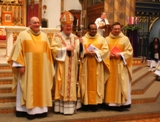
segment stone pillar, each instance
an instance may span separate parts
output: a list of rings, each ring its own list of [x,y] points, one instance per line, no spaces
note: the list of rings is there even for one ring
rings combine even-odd
[[[107,14],[107,18],[110,24],[112,24],[114,22],[119,22],[123,25],[126,25],[127,23],[127,18],[131,16],[135,16],[135,0],[105,0],[104,6],[104,10]]]
[[[114,21],[114,0],[105,0],[104,5],[104,10],[106,13],[107,18],[110,24],[112,24]]]
[[[135,0],[126,0],[126,4],[125,17],[126,18],[125,21],[125,25],[129,24],[128,23],[128,17],[134,16],[133,17],[135,16]]]

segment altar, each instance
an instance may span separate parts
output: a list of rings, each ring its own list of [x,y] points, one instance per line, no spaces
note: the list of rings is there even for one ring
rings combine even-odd
[[[22,26],[0,26],[0,30],[3,30],[3,33],[1,33],[6,35],[3,35],[5,37],[6,36],[5,40],[2,40],[5,42],[6,46],[6,52],[5,56],[7,57],[9,56],[12,49],[13,45],[16,40],[19,33],[27,28],[28,27]],[[61,31],[60,30],[59,28],[40,28],[41,31],[47,34],[49,41],[51,41],[54,37],[55,34]],[[0,36],[2,37],[2,35]]]

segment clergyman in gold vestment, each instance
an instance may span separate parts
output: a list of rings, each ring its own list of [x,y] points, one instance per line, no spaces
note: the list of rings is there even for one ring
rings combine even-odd
[[[62,25],[62,30],[60,33],[56,34],[54,39],[51,43],[51,45],[53,56],[55,60],[55,66],[56,70],[55,79],[55,86],[54,101],[55,99],[54,106],[54,111],[57,113],[70,114],[74,114],[75,110],[81,107],[81,103],[77,96],[77,89],[76,87],[77,81],[78,63],[79,47],[80,42],[77,36],[72,33],[73,23],[74,18],[72,14],[70,12],[66,11],[61,15],[60,21]]]
[[[97,27],[95,23],[90,23],[88,26],[88,31],[83,38],[83,44],[85,49],[84,56],[84,57],[82,61],[82,65],[80,73],[80,82],[81,98],[83,105],[83,110],[87,110],[90,109],[94,112],[97,111],[98,107],[98,104],[102,104],[104,99],[104,89],[105,83],[109,74],[107,66],[104,62],[106,62],[109,57],[109,51],[107,43],[105,39],[97,33]]]
[[[132,65],[133,49],[131,44],[129,38],[124,35],[121,31],[121,27],[120,23],[116,22],[112,24],[112,30],[108,37],[106,37],[106,40],[108,44],[110,52],[110,56],[109,67],[110,75],[105,87],[105,103],[109,106],[119,111],[122,111],[131,106],[131,89],[132,71]]]
[[[47,106],[51,107],[52,105],[52,96],[51,91],[53,84],[54,70],[52,56],[49,41],[46,34],[40,31],[40,22],[38,18],[33,16],[30,20],[30,27],[23,31],[19,34],[9,57],[8,62],[12,68],[13,74],[13,83],[12,90],[17,91],[16,94],[16,115],[17,117],[21,117],[23,116],[28,118],[29,119],[33,119],[39,117],[46,117],[47,115],[48,110]]]

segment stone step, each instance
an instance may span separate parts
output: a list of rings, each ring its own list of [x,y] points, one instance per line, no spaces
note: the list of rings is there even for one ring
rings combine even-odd
[[[148,67],[143,67],[141,68],[137,71],[134,73],[133,72],[132,79],[132,86],[142,79],[143,77],[147,76],[150,72]]]
[[[0,85],[11,84],[12,84],[13,78],[14,77],[0,77]]]
[[[9,70],[0,70],[0,77],[9,77],[13,76],[12,70],[8,69]]]
[[[151,103],[156,101],[159,96],[160,92],[159,87],[160,89],[160,82],[155,81],[155,77],[153,73],[149,72],[149,68],[148,67],[140,66],[133,66],[133,73],[132,90],[132,103],[134,104]],[[13,77],[2,77],[4,78],[0,78],[0,114],[12,113],[15,112],[15,104],[16,98],[15,94],[11,93],[11,85]],[[7,72],[7,70],[4,70],[4,72]]]
[[[0,114],[5,114],[14,113],[15,111],[15,107],[16,103],[15,102],[11,102],[9,103],[0,103]]]
[[[0,91],[1,95],[3,93],[11,93],[12,91],[12,84],[7,84],[3,85],[0,85]]]
[[[134,73],[141,69],[141,68],[146,67],[144,65],[140,66],[136,66],[136,65],[132,67],[132,73]]]
[[[132,103],[135,104],[149,103],[156,102],[156,101],[160,94],[160,82],[155,81],[146,91],[144,94],[142,94],[132,95]]]
[[[133,95],[140,94],[144,94],[144,93],[155,81],[155,77],[153,73],[149,73],[149,74],[145,76],[141,79],[140,78],[140,82],[139,80],[136,84],[132,85],[132,90],[131,94]]]
[[[11,69],[11,68],[7,62],[5,63],[1,63],[0,66],[0,70],[6,70]]]
[[[2,93],[4,94],[0,94],[0,103],[11,103],[16,101],[16,95],[13,93]]]

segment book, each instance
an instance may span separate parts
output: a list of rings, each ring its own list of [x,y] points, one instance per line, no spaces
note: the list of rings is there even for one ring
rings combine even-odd
[[[122,60],[124,65],[127,65],[127,63],[123,55],[121,53],[121,60]]]
[[[110,52],[113,53],[121,53],[122,51],[116,46],[114,46],[111,50]]]
[[[99,53],[99,49],[93,45],[91,43],[87,48],[88,51],[92,51],[96,53],[95,57],[99,63],[100,61],[101,63],[102,59]]]
[[[114,54],[114,53],[121,53],[122,51],[116,46],[114,46],[111,50],[110,52]],[[121,60],[122,60],[124,65],[127,65],[125,58],[123,55],[124,54],[120,54],[121,56]]]
[[[98,48],[91,44],[89,44],[89,46],[87,48],[88,51],[95,51],[93,52],[98,51]]]

